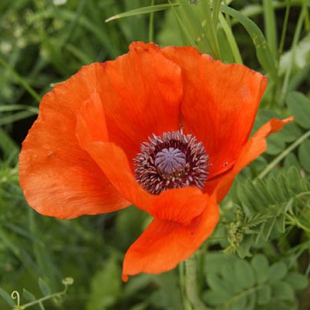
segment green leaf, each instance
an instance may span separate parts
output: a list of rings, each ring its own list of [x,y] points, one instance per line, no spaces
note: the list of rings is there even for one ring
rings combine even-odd
[[[156,299],[156,304],[154,301],[154,304],[158,305],[158,308],[165,309],[182,309],[182,297],[180,293],[179,284],[179,278],[177,273],[173,271],[170,272],[167,272],[160,275],[153,276],[153,284],[154,282],[154,277],[158,288],[156,292],[153,297]]]
[[[237,250],[238,255],[242,258],[248,257],[252,255],[251,254],[250,250],[253,245],[254,243],[255,245],[255,235],[251,234],[252,235],[246,235],[243,237],[243,241],[241,243],[238,247]]]
[[[233,293],[227,283],[226,283],[220,278],[218,274],[213,273],[208,275],[207,276],[207,282],[210,288],[214,291],[218,292],[222,297],[221,296],[222,302],[223,302],[230,299],[233,295]]]
[[[160,46],[164,46],[171,45],[178,46],[182,45],[183,42],[180,31],[181,30],[176,19],[175,13],[174,10],[168,10],[165,14],[164,18],[162,22],[162,26],[160,31],[157,35],[157,42]]]
[[[296,168],[300,169],[300,165],[299,161],[297,157],[294,153],[290,153],[285,157],[284,162],[284,168],[288,170],[288,169],[292,167],[296,167]]]
[[[291,122],[287,124],[275,135],[270,136],[267,140],[268,144],[268,147],[270,143],[273,147],[277,147],[278,142],[274,142],[272,138],[272,137],[276,137],[278,141],[289,142],[293,142],[297,139],[302,135],[302,131],[298,125],[294,122]],[[271,110],[270,110],[263,109],[258,111],[258,114],[255,121],[253,130],[251,131],[253,132],[257,131],[261,126],[269,121],[274,118],[282,119],[283,117],[284,116]],[[271,144],[275,144],[275,146],[273,145]]]
[[[264,210],[268,204],[268,201],[265,196],[264,193],[266,191],[265,189],[263,193],[261,190],[262,188],[262,184],[258,187],[250,180],[248,180],[244,183],[239,183],[237,189],[237,194],[240,201],[243,205],[245,205],[258,212]]]
[[[217,306],[221,305],[224,301],[225,301],[230,299],[226,297],[228,296],[223,296],[221,291],[210,291],[210,290],[205,293],[203,298],[206,302],[208,305]]]
[[[264,286],[258,290],[257,295],[257,303],[260,305],[268,304],[270,301],[272,293],[271,287],[268,285],[266,286]]]
[[[7,303],[8,305],[9,303],[10,307],[15,307],[15,304],[9,293],[8,293],[4,290],[0,288],[0,294],[2,297]]]
[[[285,142],[289,142],[290,143],[295,141],[302,135],[302,131],[298,125],[297,126],[296,122],[291,122],[287,124],[286,124],[283,128],[277,135],[281,137]]]
[[[24,288],[23,291],[23,296],[26,300],[31,302],[32,301],[36,300],[36,297],[34,295]]]
[[[299,170],[295,167],[290,167],[288,170],[287,175],[290,187],[292,189],[293,193],[300,193],[307,190],[306,180],[301,178],[301,176]]]
[[[206,277],[209,288],[203,296],[204,301],[209,305],[213,306],[217,309],[244,310],[254,310],[258,309],[262,310],[273,309],[294,309],[291,307],[295,303],[294,287],[301,289],[307,287],[308,282],[306,277],[298,273],[294,272],[287,274],[288,267],[282,262],[275,263],[271,267],[266,257],[262,254],[257,254],[252,258],[250,263],[246,260],[242,260],[233,255],[229,255],[230,261],[224,261],[224,255],[214,255],[210,253],[213,259],[217,258],[218,260],[210,270],[206,273]],[[289,306],[283,308],[282,302],[286,301]],[[218,268],[221,264],[223,268]]]
[[[306,276],[296,272],[292,272],[288,274],[285,279],[294,289],[295,290],[301,290],[305,289],[308,285],[309,282],[307,277]]]
[[[11,104],[13,105],[1,106],[0,107],[0,113],[3,112],[7,112],[19,110],[24,110],[31,111],[35,114],[37,114],[39,113],[39,109],[38,108],[27,105],[17,104]]]
[[[276,202],[274,199],[274,198],[270,193],[268,188],[267,187],[265,182],[261,179],[257,179],[256,181],[255,179],[255,186],[257,190],[257,192],[265,207]]]
[[[290,199],[293,193],[289,186],[287,179],[281,172],[277,177],[277,181],[282,191],[285,198],[283,202],[284,202]]]
[[[310,162],[309,158],[310,152],[310,139],[307,139],[299,146],[298,151],[298,157],[301,165],[306,171],[310,173]],[[310,120],[309,118],[309,122],[310,124]]]
[[[276,309],[283,310],[296,310],[298,309],[296,304],[294,301],[290,300],[291,301],[285,300],[281,300],[272,298],[270,302],[267,306],[262,308],[264,310]]]
[[[288,94],[287,97],[286,101],[289,108],[295,118],[295,120],[299,125],[305,129],[310,129],[310,100],[303,94],[299,92],[293,91]]]
[[[226,308],[233,310],[248,310],[249,308],[247,304],[247,300],[249,296],[250,295],[245,294],[244,296],[242,293],[239,295],[233,296],[235,297],[231,299],[231,302],[224,304],[224,309]]]
[[[40,278],[38,282],[39,284],[40,289],[43,295],[46,296],[51,294],[51,290],[47,283],[42,279]]]
[[[40,102],[41,98],[39,94],[30,86],[26,78],[21,76],[11,65],[11,64],[7,62],[4,58],[0,56],[0,63],[7,71],[11,73],[19,84],[38,102]]]
[[[137,294],[139,290],[141,290],[149,285],[149,283],[153,281],[153,276],[149,274],[141,274],[137,277],[133,277],[126,285],[123,292],[127,295],[133,295]]]
[[[267,259],[264,255],[260,254],[256,254],[253,258],[252,257],[251,264],[255,274],[256,279],[256,283],[260,284],[264,283],[268,280],[268,276],[267,273],[269,269],[269,263]]]
[[[12,157],[14,154],[16,155],[17,153],[18,155],[19,149],[15,141],[1,128],[0,129],[0,148],[7,159],[8,158]],[[12,161],[17,162],[17,156],[14,156],[12,159]]]
[[[226,42],[226,41],[230,44],[229,45],[231,52],[229,51],[229,54],[233,54],[235,62],[238,63],[242,64],[242,58],[234,35],[227,21],[224,17],[222,13],[220,13],[219,16],[219,21],[225,33],[227,40],[223,40],[221,41],[220,39],[220,43]],[[225,52],[230,49],[228,48],[223,51]],[[221,54],[223,54],[223,52],[221,49]],[[221,55],[222,57],[223,60],[223,55]]]
[[[276,20],[275,13],[273,5],[273,1],[269,0],[264,0],[263,2],[264,28],[266,34],[266,38],[271,50],[273,55],[276,56],[277,54],[277,38],[278,40],[277,33]]]
[[[309,66],[310,44],[310,34],[305,34],[305,36],[297,43],[295,48],[290,49],[282,55],[280,60],[279,67],[279,71],[280,75],[284,75],[288,70],[292,70],[294,75],[300,72],[308,66]]]
[[[268,277],[271,282],[277,281],[283,279],[287,273],[287,268],[285,264],[281,262],[278,262],[271,266],[270,267],[267,273]]]
[[[250,287],[254,286],[255,280],[253,269],[252,269],[250,264],[246,260],[242,260],[241,259],[237,260],[234,267],[235,271],[234,277],[235,283],[235,285],[241,288],[242,289],[250,288]]]
[[[223,264],[222,268],[219,271],[219,272],[223,279],[223,281],[229,285],[231,291],[235,294],[239,292],[241,290],[240,287],[236,286],[235,283],[235,264],[233,263],[226,264],[228,263],[224,264]]]
[[[5,124],[10,124],[14,122],[19,121],[34,115],[37,114],[32,111],[21,111],[13,114],[1,117],[0,118],[0,126],[7,125]]]
[[[99,269],[92,279],[91,284],[91,288],[89,297],[86,306],[86,310],[99,310],[108,308],[115,304],[118,299],[119,295],[121,291],[121,271],[116,259],[112,258],[105,263],[102,269]]]
[[[207,253],[209,254],[205,256],[205,263],[204,270],[208,273],[220,272],[222,270],[222,266],[227,264],[230,265],[234,262],[236,258],[234,255],[230,255],[224,254],[219,252],[219,253],[213,252],[215,253]]]
[[[267,148],[265,152],[270,155],[276,155],[283,151],[285,147],[285,143],[283,139],[277,135],[273,135],[267,138]]]
[[[143,14],[148,14],[159,11],[165,10],[170,8],[173,6],[178,6],[180,5],[176,3],[174,4],[162,4],[149,6],[131,10],[123,13],[117,14],[105,20],[107,21],[104,22],[109,22],[113,20],[120,19],[122,18],[135,16]]]
[[[278,237],[286,231],[286,213],[294,208],[293,203],[295,198],[299,200],[299,195],[309,190],[307,179],[302,178],[299,171],[295,167],[291,167],[275,176],[267,179],[247,180],[243,183],[239,182],[235,185],[233,200],[239,208],[243,215],[242,219],[235,217],[230,227],[228,240],[231,249],[235,249],[240,257],[251,256],[250,249],[254,246],[261,247],[266,240],[273,240]],[[233,241],[238,239],[238,242]]]
[[[247,191],[246,187],[244,183],[238,183],[236,191],[238,199],[242,205],[244,205],[250,208],[250,209],[254,209],[252,207],[251,196]]]
[[[271,284],[272,292],[272,297],[276,299],[283,300],[289,300],[287,301],[293,300],[295,299],[295,295],[293,290],[291,286],[287,283],[282,281],[278,281],[276,282]]]
[[[149,218],[148,215],[137,208],[133,206],[126,208],[117,214],[115,226],[115,234],[113,237],[113,243],[117,244],[118,248],[126,250],[129,247],[133,240],[137,239],[143,230],[143,226]]]
[[[271,52],[268,44],[263,34],[257,25],[251,20],[243,14],[225,5],[221,5],[221,11],[231,16],[237,20],[246,30],[250,36],[253,42],[255,47],[258,60],[266,72],[270,74],[273,80],[276,81],[277,79],[277,71],[275,63],[275,59]]]
[[[183,40],[185,44],[197,47],[201,52],[206,53],[217,59],[219,58],[218,50],[217,37],[215,36],[216,32],[213,31],[214,25],[212,22],[210,25],[211,9],[205,8],[205,4],[201,2],[201,5],[192,5],[186,0],[179,0],[180,8],[173,8],[174,15],[178,22],[179,28],[182,34]],[[169,1],[170,3],[173,1]]]
[[[275,224],[277,220],[277,217],[275,213],[275,216],[267,221],[263,224],[262,225],[262,229],[260,233],[260,237],[264,238],[265,242],[266,241],[269,239],[272,232]]]
[[[149,301],[143,301],[145,302],[138,303],[131,307],[130,310],[145,310],[150,309],[150,305]]]
[[[247,297],[247,301],[246,308],[243,310],[255,310],[256,302],[256,293],[253,291],[249,293]],[[236,310],[238,310],[237,308]]]
[[[276,178],[273,177],[267,180],[267,186],[269,189],[270,194],[274,197],[275,201],[279,202],[283,202],[286,200],[286,196],[285,196],[283,191],[281,187]]]
[[[285,231],[285,220],[286,222],[285,214],[281,213],[277,218],[277,219],[274,224],[274,228],[273,232],[277,237],[279,234],[283,234]],[[291,205],[291,204],[290,200],[286,205]]]

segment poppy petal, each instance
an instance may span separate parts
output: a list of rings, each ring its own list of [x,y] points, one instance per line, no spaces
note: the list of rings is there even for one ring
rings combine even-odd
[[[161,219],[174,221],[185,225],[190,223],[193,219],[202,213],[206,205],[207,197],[197,188],[170,189],[157,196],[149,194],[137,183],[129,165],[126,155],[121,148],[112,143],[95,142],[84,146],[87,151],[97,163],[110,181],[120,194],[140,209],[146,211],[154,217]]]
[[[187,188],[174,189],[170,189],[162,193],[154,199],[153,203],[150,207],[148,211],[154,218],[180,223],[184,225],[189,225],[191,221],[202,213],[205,208],[208,201],[208,197],[202,193],[200,189],[191,187],[185,187]]]
[[[153,134],[160,135],[166,131],[174,131],[180,129],[179,114],[180,104],[183,91],[181,72],[179,66],[169,60],[162,55],[159,50],[155,49],[152,44],[142,44],[136,43],[130,47],[129,53],[118,58],[114,61],[104,62],[104,73],[101,79],[101,87],[104,91],[102,98],[104,105],[104,112],[111,142],[113,142],[124,150],[130,162],[131,167],[133,168],[133,164],[132,160],[140,150],[141,143],[148,141],[148,137]]]
[[[126,155],[121,148],[113,143],[98,142],[94,142],[83,146],[84,148],[91,156],[99,166],[113,185],[116,190],[127,200],[129,201],[137,207],[148,212],[151,204],[155,197],[144,190],[136,181],[131,169]]]
[[[29,132],[24,142],[20,156],[19,172],[21,185],[26,199],[30,205],[40,213],[59,218],[72,218],[87,214],[96,214],[115,211],[130,205],[111,184],[102,171],[90,156],[80,146],[75,135],[76,120],[75,116],[82,103],[88,100],[97,87],[98,80],[97,76],[102,74],[102,65],[97,63],[83,68],[74,76],[65,82],[57,85],[54,90],[44,96],[40,106],[40,116]]]
[[[294,117],[290,117],[283,120],[276,119],[272,119],[263,125],[249,140],[241,150],[239,155],[233,168],[228,172],[224,175],[211,181],[206,183],[205,190],[208,193],[215,192],[217,197],[217,201],[220,202],[225,196],[229,190],[234,180],[238,173],[252,161],[260,155],[266,150],[267,146],[266,138],[270,135],[279,131],[284,127],[284,125],[292,121]]]
[[[108,133],[105,121],[105,116],[100,98],[97,94],[93,94],[94,102],[89,101],[85,102],[80,108],[77,115],[76,135],[82,149],[89,153],[93,160],[95,161],[114,187],[124,198],[143,210],[147,209],[154,196],[145,191],[136,181],[125,153],[120,147],[111,142],[108,142]],[[98,119],[101,121],[93,121]]]
[[[136,182],[127,159],[126,155],[121,148],[112,143],[104,143],[108,140],[105,122],[105,117],[100,99],[97,93],[92,94],[93,100],[85,102],[81,107],[77,116],[77,136],[82,148],[88,152],[104,172],[114,186],[125,198],[133,203],[138,207],[146,211],[156,218],[174,221],[184,224],[189,224],[191,220],[201,214],[206,204],[206,195],[203,195],[200,189],[189,187],[185,188],[168,190],[157,196],[151,195],[143,190],[140,185]],[[94,119],[100,119],[100,122],[94,122]]]
[[[133,175],[125,153],[119,147],[112,143],[105,143],[107,140],[107,133],[104,121],[105,118],[100,100],[97,94],[93,94],[95,101],[85,102],[80,109],[77,118],[77,137],[80,142],[82,148],[88,152],[104,172],[114,186],[125,198],[133,203],[138,207],[146,211],[156,218],[174,221],[184,224],[189,224],[191,220],[201,214],[206,204],[207,195],[202,194],[200,189],[191,187],[176,189],[171,189],[156,196],[146,193],[136,181]],[[96,117],[100,119],[100,122],[93,122]]]
[[[123,281],[127,281],[129,275],[135,275],[142,272],[154,274],[158,274],[172,269],[180,262],[190,257],[212,233],[219,219],[219,212],[218,207],[210,198],[203,213],[197,217],[188,225],[184,225],[171,221],[156,219],[151,223],[143,233],[129,248],[125,256],[123,266]]]
[[[98,93],[96,92],[91,94],[89,99],[83,102],[77,111],[76,120],[77,118],[76,127],[76,136],[78,140],[81,145],[85,145],[94,141],[100,141],[107,142],[109,141],[107,128],[106,125],[105,116],[101,99]]]
[[[209,179],[230,169],[233,165],[241,149],[246,142],[251,131],[260,101],[267,84],[266,78],[259,73],[253,71],[242,65],[236,64],[225,64],[219,61],[215,61],[209,55],[201,55],[196,49],[189,47],[169,47],[162,50],[162,53],[181,67],[184,87],[184,97],[181,104],[182,124],[184,127],[184,131],[192,134],[196,136],[198,140],[203,142],[206,152],[209,156],[210,167],[209,168]]]

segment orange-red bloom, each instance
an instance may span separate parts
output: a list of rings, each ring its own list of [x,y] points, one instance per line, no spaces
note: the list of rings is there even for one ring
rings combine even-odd
[[[274,119],[263,126],[248,140],[262,95],[267,83],[265,77],[241,65],[233,64],[227,65],[201,54],[193,47],[169,47],[161,49],[155,45],[138,42],[131,44],[129,53],[112,61],[85,66],[74,76],[57,86],[43,98],[38,119],[33,126],[24,142],[20,157],[20,182],[27,200],[32,207],[42,214],[62,218],[72,218],[87,214],[97,214],[119,210],[132,204],[154,216],[153,222],[131,246],[125,256],[123,268],[123,279],[141,272],[158,273],[174,268],[179,262],[189,257],[213,231],[219,218],[218,204],[227,193],[237,173],[266,149],[266,137],[282,128],[290,119],[282,121]]]

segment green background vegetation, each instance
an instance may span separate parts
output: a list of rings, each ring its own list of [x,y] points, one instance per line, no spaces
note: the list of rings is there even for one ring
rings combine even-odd
[[[34,303],[29,309],[84,309],[88,310],[115,309],[141,310],[146,309],[195,309],[195,296],[186,290],[186,278],[184,263],[172,271],[157,276],[144,274],[131,278],[127,284],[121,283],[121,264],[125,251],[144,229],[150,219],[134,207],[115,213],[64,221],[41,216],[31,209],[24,200],[18,181],[18,155],[21,143],[37,116],[40,99],[55,84],[68,78],[86,64],[113,59],[127,51],[130,41],[153,41],[160,45],[192,45],[226,62],[242,63],[267,75],[269,84],[261,105],[255,125],[255,129],[272,117],[295,116],[295,121],[278,134],[268,139],[268,148],[265,154],[249,165],[239,176],[229,194],[221,205],[221,221],[213,235],[193,257],[197,267],[197,293],[207,309],[265,310],[270,309],[310,309],[309,277],[310,191],[310,36],[309,1],[232,1],[226,5],[204,1],[82,0],[55,1],[49,0],[1,0],[0,6],[0,246],[0,309],[13,309],[17,302],[8,295],[15,290],[19,291],[22,305]],[[64,287],[61,281],[67,277],[75,278],[65,294],[61,293]],[[106,19],[113,16],[113,20],[105,24]]]

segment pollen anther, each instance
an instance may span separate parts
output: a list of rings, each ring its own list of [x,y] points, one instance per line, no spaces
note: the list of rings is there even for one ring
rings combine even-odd
[[[184,135],[182,129],[174,132],[165,132],[161,137],[154,134],[149,138],[149,142],[143,142],[141,145],[141,153],[138,153],[134,161],[136,167],[135,172],[136,180],[141,186],[152,194],[159,194],[165,190],[173,188],[181,188],[187,186],[197,187],[202,189],[207,179],[208,171],[208,156],[205,152],[202,142],[197,142],[196,138],[190,134]]]

